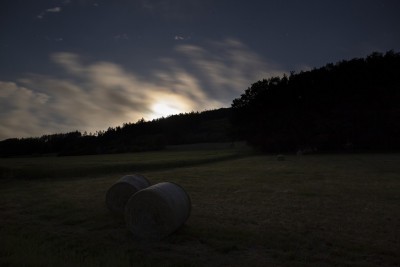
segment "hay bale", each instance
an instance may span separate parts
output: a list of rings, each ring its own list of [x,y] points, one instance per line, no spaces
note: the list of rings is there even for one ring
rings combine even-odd
[[[138,192],[130,198],[125,208],[125,218],[128,230],[132,232],[135,238],[142,240],[152,241],[159,240],[173,233],[183,225],[189,217],[191,209],[191,201],[190,197],[181,186],[170,182],[165,182],[156,184]]]
[[[121,178],[114,184],[109,188],[106,194],[106,204],[109,210],[118,215],[123,216],[125,206],[128,201],[130,197],[140,190],[146,188],[150,186],[150,182],[143,175],[137,174],[127,175]]]

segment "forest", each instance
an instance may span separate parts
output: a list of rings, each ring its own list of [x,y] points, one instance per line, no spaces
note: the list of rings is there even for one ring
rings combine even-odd
[[[357,152],[370,151],[398,151],[400,147],[400,53],[389,51],[385,53],[374,52],[365,58],[356,58],[327,64],[323,67],[297,73],[292,71],[289,76],[273,77],[255,82],[238,98],[234,99],[230,108],[225,108],[200,112],[183,113],[150,121],[140,120],[135,123],[129,123],[92,134],[82,133],[78,131],[25,138],[13,138],[0,141],[0,157],[53,154],[61,156],[76,155],[134,152],[164,149],[168,145],[214,142],[230,142],[245,140],[248,144],[261,151],[271,153]]]
[[[347,61],[343,60],[334,64],[330,63],[323,67],[297,73],[291,72],[289,77],[274,77],[256,82],[249,87],[240,97],[232,101],[232,118],[233,130],[236,137],[245,139],[248,143],[262,151],[282,153],[287,152],[337,152],[354,151],[358,152],[369,151],[391,151],[400,149],[400,54],[393,51],[389,51],[384,54],[376,52],[365,58],[357,58]]]

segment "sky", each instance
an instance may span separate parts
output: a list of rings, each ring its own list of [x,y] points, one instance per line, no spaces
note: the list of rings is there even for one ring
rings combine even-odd
[[[156,0],[0,0],[0,139],[28,137],[79,130],[93,133],[100,130],[135,122],[142,118],[149,120],[178,113],[207,110],[230,106],[233,99],[239,97],[253,83],[261,79],[320,67],[343,60],[367,56],[373,52],[400,51],[400,1],[395,0]]]

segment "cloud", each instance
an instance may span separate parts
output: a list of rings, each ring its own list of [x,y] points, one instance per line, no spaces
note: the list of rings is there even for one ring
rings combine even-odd
[[[172,112],[186,112],[217,108],[230,105],[232,99],[239,96],[241,92],[258,79],[281,73],[276,66],[266,64],[243,44],[237,40],[230,39],[219,42],[210,42],[206,46],[184,45],[175,46],[176,57],[160,59],[158,66],[144,76],[140,76],[118,64],[106,61],[83,63],[81,56],[73,53],[62,52],[51,54],[51,61],[63,69],[65,78],[58,78],[46,75],[33,74],[23,77],[15,82],[0,81],[0,140],[13,137],[39,136],[44,134],[64,132],[76,130],[92,132],[120,125],[127,122],[135,122],[143,117],[148,120],[168,115]]]
[[[69,53],[57,53],[51,56],[53,61],[64,68],[72,79],[61,79],[43,75],[32,74],[19,80],[18,83],[12,82],[0,82],[0,99],[1,107],[0,118],[2,122],[0,130],[0,140],[11,137],[17,137],[36,136],[48,133],[55,133],[76,130],[93,132],[113,126],[121,125],[126,122],[135,122],[141,118],[152,119],[169,114],[161,114],[159,108],[161,104],[168,105],[180,112],[188,112],[202,107],[211,108],[218,107],[221,103],[211,100],[207,100],[205,94],[201,93],[193,77],[184,73],[169,74],[165,72],[162,76],[169,76],[170,80],[164,84],[162,79],[157,81],[140,80],[135,74],[127,72],[124,68],[116,64],[108,62],[97,62],[87,65],[81,64],[79,56]]]
[[[51,57],[52,61],[63,67],[64,69],[73,74],[78,75],[82,73],[83,73],[84,69],[80,62],[80,57],[77,55],[72,53],[62,52],[58,52],[60,53],[55,53],[51,55]]]
[[[46,14],[49,13],[58,13],[62,11],[62,8],[60,7],[53,7],[55,8],[50,8],[45,10],[45,11],[42,12],[38,15],[37,16],[38,19],[43,19]]]
[[[209,97],[219,99],[225,102],[232,100],[232,96],[236,96],[252,83],[263,78],[273,76],[282,75],[284,72],[277,64],[267,63],[260,56],[253,52],[241,42],[235,39],[228,39],[218,42],[214,41],[209,43],[207,47],[203,47],[192,45],[182,45],[175,47],[178,52],[185,55],[196,73],[203,77],[202,82],[202,88],[215,88],[208,91]]]
[[[62,8],[61,10],[61,7],[53,7],[55,8],[50,8],[45,11],[47,12],[54,13],[61,12]]]
[[[0,104],[1,108],[0,115],[1,124],[0,125],[0,140],[8,137],[23,136],[29,136],[34,135],[43,131],[42,123],[43,115],[37,112],[41,107],[45,106],[49,99],[48,95],[42,93],[38,93],[24,87],[19,86],[13,82],[4,82],[0,81]]]
[[[179,40],[177,41],[181,40],[185,40],[186,38],[182,36],[176,35],[175,34],[174,40]]]

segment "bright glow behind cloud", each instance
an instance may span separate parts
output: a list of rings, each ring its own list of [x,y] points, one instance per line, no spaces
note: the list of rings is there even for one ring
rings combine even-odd
[[[264,64],[258,56],[250,51],[241,42],[234,40],[227,40],[223,42],[212,43],[208,49],[192,45],[182,45],[175,48],[177,53],[186,57],[185,66],[170,57],[160,60],[160,68],[153,70],[145,80],[133,72],[128,71],[120,65],[110,62],[101,61],[83,64],[79,55],[65,52],[53,54],[51,58],[58,65],[63,67],[68,78],[57,78],[45,75],[33,74],[23,77],[16,82],[0,82],[0,140],[12,137],[39,136],[43,134],[56,133],[76,130],[93,132],[144,118],[148,120],[177,113],[212,109],[230,105],[231,101],[253,82],[262,78],[282,73],[278,68]]]

